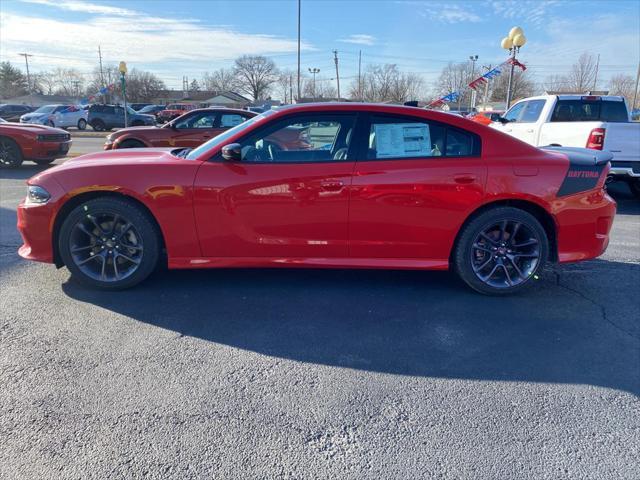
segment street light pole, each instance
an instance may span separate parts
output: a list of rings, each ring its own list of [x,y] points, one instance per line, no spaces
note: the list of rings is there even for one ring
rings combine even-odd
[[[475,80],[474,79],[475,71],[475,64],[478,59],[478,55],[477,55],[468,56],[472,63],[471,77],[471,81]],[[475,89],[472,89],[471,93],[470,104],[470,112],[474,110],[473,109],[475,105]]]
[[[308,70],[313,76],[313,95],[314,101],[316,98],[316,74],[320,72],[320,69],[318,68],[308,68]]]
[[[526,44],[526,38],[523,31],[520,27],[513,27],[510,31],[507,37],[503,38],[501,42],[501,47],[506,50],[508,50],[511,58],[506,101],[506,109],[508,110],[512,101],[513,91],[514,69],[516,61],[516,55],[520,48]]]
[[[124,123],[125,129],[128,125],[128,114],[127,110],[126,89],[126,81],[125,77],[127,72],[127,67],[125,62],[121,61],[119,64],[119,71],[121,75],[121,84],[123,96],[124,104]]]
[[[300,61],[301,39],[301,0],[298,0],[298,21],[297,25],[298,27],[297,50],[297,93],[298,101],[301,97],[301,70]]]

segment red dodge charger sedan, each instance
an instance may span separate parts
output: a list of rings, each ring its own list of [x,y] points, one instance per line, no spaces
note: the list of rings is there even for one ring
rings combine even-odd
[[[109,289],[130,287],[146,278],[162,260],[171,268],[262,267],[374,268],[454,270],[474,290],[490,294],[508,294],[526,287],[547,262],[572,262],[598,257],[606,248],[616,206],[604,189],[610,154],[582,149],[537,148],[462,117],[410,107],[364,104],[313,104],[287,107],[261,114],[229,130],[194,149],[128,149],[84,155],[29,179],[27,199],[18,208],[18,227],[25,242],[18,252],[25,258],[68,267],[74,279],[92,286]],[[285,129],[303,131],[308,142],[301,149],[281,148],[269,140]]]

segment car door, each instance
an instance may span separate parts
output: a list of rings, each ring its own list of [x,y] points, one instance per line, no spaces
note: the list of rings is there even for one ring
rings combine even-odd
[[[482,202],[487,171],[481,156],[481,141],[478,135],[449,125],[414,117],[378,114],[369,116],[363,137],[359,137],[360,146],[352,183],[349,220],[350,256],[354,258],[381,259],[416,259],[433,261],[432,266],[446,267],[450,247],[461,224],[472,208]]]
[[[275,120],[250,133],[240,141],[242,159],[236,162],[224,161],[219,157],[203,164],[198,172],[195,184],[195,214],[203,255],[207,257],[269,257],[284,262],[305,258],[327,258],[346,257],[348,253],[347,227],[349,191],[354,163],[351,139],[356,117],[352,114],[332,113],[290,115],[280,120]]]
[[[537,130],[536,123],[540,117],[546,101],[543,99],[538,99],[519,102],[510,109],[503,117],[510,121],[503,125],[500,129],[514,137],[526,142],[532,145],[536,145],[537,141]]]
[[[167,140],[169,146],[173,146],[194,148],[208,140],[221,131],[216,126],[218,119],[218,112],[214,111],[202,111],[184,115],[173,121],[170,127],[173,132]]]

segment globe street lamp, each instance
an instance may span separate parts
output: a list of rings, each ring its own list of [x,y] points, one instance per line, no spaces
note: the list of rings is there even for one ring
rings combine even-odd
[[[125,119],[124,126],[127,127],[128,125],[127,105],[126,96],[126,82],[125,78],[127,70],[126,62],[122,61],[119,64],[119,71],[121,75],[121,85],[124,103],[124,121]]]
[[[475,64],[479,57],[478,55],[472,55],[468,57],[472,63],[471,76],[471,81],[473,81],[475,76]],[[472,112],[475,106],[475,89],[473,89],[471,93],[470,104],[470,112]]]
[[[506,104],[506,109],[509,109],[512,99],[513,79],[516,55],[519,51],[521,47],[525,45],[527,40],[521,27],[513,27],[510,31],[507,37],[503,38],[501,42],[501,47],[504,49],[509,51],[511,58],[511,66],[509,75]]]

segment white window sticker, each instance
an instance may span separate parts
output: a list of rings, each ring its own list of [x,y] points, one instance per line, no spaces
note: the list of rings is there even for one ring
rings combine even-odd
[[[417,157],[428,156],[432,156],[430,133],[428,125],[420,123],[406,123],[402,124],[375,124],[374,128],[377,158]]]

